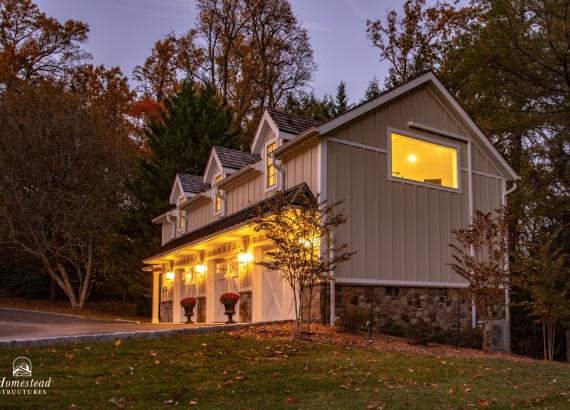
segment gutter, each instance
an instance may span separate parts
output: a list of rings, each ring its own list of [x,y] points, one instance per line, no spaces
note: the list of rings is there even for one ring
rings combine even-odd
[[[218,183],[218,187],[221,188],[242,176],[245,175],[250,172],[253,171],[257,170],[255,166],[256,163],[248,165],[247,166],[242,168],[238,171],[231,174]]]
[[[278,158],[284,153],[290,149],[295,147],[306,141],[313,136],[319,134],[318,130],[315,126],[305,131],[296,138],[289,141],[285,144],[275,150],[274,150],[272,154],[274,158]]]

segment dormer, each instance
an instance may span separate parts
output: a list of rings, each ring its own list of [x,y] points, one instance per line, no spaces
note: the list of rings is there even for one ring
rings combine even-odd
[[[236,172],[260,160],[260,156],[246,152],[216,146],[212,148],[206,167],[203,181],[210,183],[212,187],[213,211],[215,215],[223,215],[225,206],[223,191],[217,186],[223,179]]]
[[[280,178],[284,177],[278,171],[278,166],[273,159],[272,152],[290,140],[295,138],[302,133],[307,130],[318,125],[317,122],[301,117],[283,112],[274,109],[266,108],[256,132],[252,146],[252,153],[260,155],[262,159],[262,167],[264,175],[264,187],[266,192],[276,189],[279,185]]]
[[[186,200],[202,192],[206,191],[210,188],[210,184],[204,182],[203,177],[184,173],[177,173],[173,184],[169,198],[170,205],[180,205],[182,197],[185,201]]]

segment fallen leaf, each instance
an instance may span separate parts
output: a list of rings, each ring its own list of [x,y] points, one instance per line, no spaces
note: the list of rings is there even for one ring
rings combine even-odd
[[[124,406],[117,398],[113,397],[108,402],[113,405],[119,408],[124,408]]]
[[[299,399],[298,399],[295,397],[288,397],[287,399],[287,403],[292,404],[294,404],[299,403]]]
[[[489,401],[485,399],[480,399],[479,402],[480,407],[484,408],[488,408],[490,405]]]
[[[121,346],[122,342],[122,340],[120,339],[116,339],[114,343],[117,347]]]
[[[153,351],[151,351],[150,354],[151,356],[156,357],[157,355],[157,353]]]
[[[190,400],[189,404],[192,405],[196,405],[198,404],[198,400],[194,399],[196,400]]]

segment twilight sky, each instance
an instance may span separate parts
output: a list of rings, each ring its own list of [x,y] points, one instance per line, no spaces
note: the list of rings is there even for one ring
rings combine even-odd
[[[82,20],[90,25],[89,41],[84,48],[93,55],[93,63],[109,66],[119,65],[124,73],[130,77],[134,67],[144,62],[156,40],[171,32],[178,34],[185,32],[194,22],[196,15],[194,1],[190,0],[35,0],[40,9],[48,15],[61,20],[72,18]],[[400,10],[403,0],[291,0],[294,13],[309,31],[318,69],[314,76],[313,83],[317,95],[321,96],[325,93],[333,94],[340,79],[346,82],[351,102],[356,103],[360,99],[369,80],[375,75],[382,81],[387,70],[385,63],[380,63],[378,53],[366,38],[365,25],[366,19],[384,18],[387,10],[394,8]]]

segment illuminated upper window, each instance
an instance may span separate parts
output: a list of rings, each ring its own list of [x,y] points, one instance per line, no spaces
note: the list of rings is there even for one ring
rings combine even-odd
[[[277,180],[276,169],[273,163],[273,159],[270,155],[276,148],[276,143],[272,143],[267,146],[266,151],[266,183],[267,187],[271,187],[276,185]]]
[[[406,136],[396,133],[391,133],[391,173],[392,177],[399,178],[451,188],[458,189],[458,155],[457,148],[438,144],[419,139]]]
[[[220,212],[222,209],[222,198],[218,188],[217,189],[217,185],[222,179],[222,175],[220,174],[215,177],[215,183],[216,187],[215,188],[216,192],[215,199],[215,212]]]

